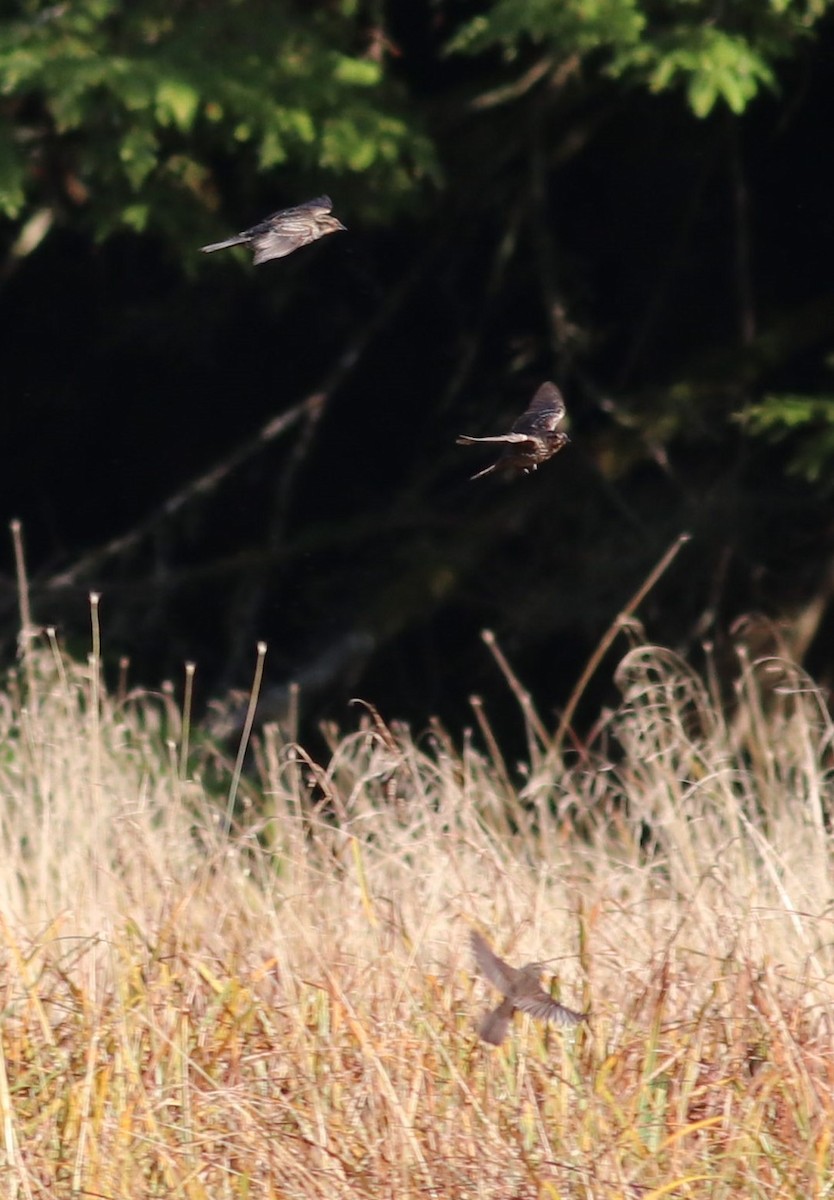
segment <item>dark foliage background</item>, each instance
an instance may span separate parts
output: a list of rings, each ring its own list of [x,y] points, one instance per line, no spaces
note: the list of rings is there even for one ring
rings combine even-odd
[[[638,612],[652,636],[697,654],[708,639],[729,673],[740,615],[760,610],[776,623],[745,623],[755,652],[786,643],[820,675],[829,671],[832,532],[834,258],[829,132],[834,122],[833,26],[828,2],[732,5],[575,0],[552,9],[523,0],[490,3],[165,5],[84,0],[73,6],[28,2],[0,9],[0,326],[3,343],[2,511],[23,521],[36,617],[86,652],[89,590],[101,590],[106,654],[131,656],[133,678],[152,683],[197,659],[203,698],[249,681],[257,638],[267,640],[272,713],[281,713],[286,680],[300,677],[308,717],[344,716],[346,698],[357,693],[420,725],[431,711],[455,725],[470,720],[469,694],[484,693],[500,722],[508,690],[478,633],[488,626],[546,714],[559,708],[605,628],[681,531],[693,538]],[[468,482],[486,456],[454,445],[456,434],[501,431],[547,377],[566,392],[572,445],[532,478]],[[325,190],[350,231],[254,270],[245,251],[203,258],[198,247]],[[7,660],[13,658],[19,620],[10,546],[0,582],[0,616]]]

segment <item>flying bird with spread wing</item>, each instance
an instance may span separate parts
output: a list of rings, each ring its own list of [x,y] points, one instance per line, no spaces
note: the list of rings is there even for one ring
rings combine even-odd
[[[201,247],[203,254],[243,244],[252,245],[255,265],[277,258],[283,258],[299,248],[332,233],[345,230],[345,226],[331,214],[332,202],[328,196],[324,195],[293,207],[278,211],[252,227],[226,240]]]
[[[536,470],[539,465],[552,457],[568,443],[569,439],[565,432],[556,428],[566,415],[565,403],[559,390],[553,383],[547,382],[539,387],[526,411],[517,419],[507,434],[483,437],[462,435],[457,438],[457,444],[472,444],[491,443],[504,444],[504,449],[496,463],[472,476],[473,481],[496,470],[512,469],[528,474]]]
[[[487,942],[478,932],[473,930],[470,935],[471,946],[477,965],[486,978],[504,997],[499,1005],[483,1017],[478,1027],[479,1038],[490,1044],[499,1046],[506,1036],[513,1014],[517,1010],[566,1028],[575,1027],[587,1019],[587,1015],[571,1009],[555,1001],[541,986],[540,979],[544,968],[542,963],[531,963],[515,969],[495,954]]]

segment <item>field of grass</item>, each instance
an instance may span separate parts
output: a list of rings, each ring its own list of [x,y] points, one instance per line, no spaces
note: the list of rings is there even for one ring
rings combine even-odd
[[[456,1198],[822,1197],[832,1195],[834,894],[830,832],[832,724],[820,692],[790,663],[742,663],[734,705],[720,705],[712,687],[667,650],[637,644],[619,665],[620,707],[603,715],[587,744],[559,743],[518,690],[529,741],[525,762],[505,762],[480,707],[470,736],[386,724],[370,705],[347,711],[345,730],[325,730],[329,751],[315,761],[276,726],[257,733],[242,778],[225,752],[189,726],[172,694],[104,693],[97,645],[87,665],[70,662],[49,633],[25,642],[19,666],[0,691],[2,1026],[0,1033],[0,1142],[3,1188],[9,1196],[143,1198]],[[548,958],[553,994],[591,1016],[576,1032],[543,1027],[520,1014],[501,1049],[477,1041],[476,1021],[497,996],[475,972],[467,941],[476,927],[513,963]]]

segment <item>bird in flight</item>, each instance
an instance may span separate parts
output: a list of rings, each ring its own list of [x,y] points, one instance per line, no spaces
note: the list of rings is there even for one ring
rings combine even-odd
[[[324,195],[293,207],[278,211],[252,227],[226,240],[201,247],[202,252],[208,253],[242,244],[252,245],[256,265],[272,259],[285,257],[297,249],[332,233],[345,230],[345,226],[331,214],[332,200]]]
[[[514,968],[497,956],[484,938],[474,930],[470,934],[471,946],[477,965],[485,977],[504,997],[499,1005],[483,1017],[478,1027],[480,1039],[493,1045],[500,1045],[505,1038],[514,1012],[519,1010],[539,1019],[548,1020],[561,1027],[575,1027],[587,1019],[587,1015],[573,1010],[555,1001],[541,986],[540,982],[543,966],[539,963],[531,963],[519,968]]]
[[[556,428],[565,416],[565,404],[560,391],[553,383],[547,382],[539,387],[526,411],[516,420],[509,433],[495,436],[477,437],[462,435],[457,438],[457,444],[467,444],[494,443],[503,444],[504,448],[496,463],[472,476],[473,481],[496,470],[513,469],[529,474],[563,448],[569,440],[567,433]]]

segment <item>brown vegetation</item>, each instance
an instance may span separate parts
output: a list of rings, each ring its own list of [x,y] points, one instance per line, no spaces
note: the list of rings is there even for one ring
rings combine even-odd
[[[783,662],[778,687],[761,687],[766,664],[745,667],[732,722],[703,681],[668,651],[638,645],[618,669],[623,701],[581,753],[554,754],[531,725],[529,757],[518,765],[495,760],[467,736],[461,749],[439,726],[417,736],[366,709],[352,732],[327,729],[330,753],[315,763],[277,727],[266,728],[254,748],[255,770],[230,798],[233,765],[209,742],[190,747],[171,695],[105,695],[95,654],[85,668],[69,662],[50,635],[24,647],[22,678],[11,678],[2,696],[3,1010],[0,1098],[9,1195],[139,1197],[404,1197],[813,1196],[831,1186],[832,1073],[829,788],[832,722],[813,684]],[[519,959],[551,957],[561,999],[592,1011],[588,1025],[562,1033],[519,1017],[500,1051],[479,1044],[475,1028],[488,991],[473,973],[468,946],[470,922],[490,928],[497,948]]]

